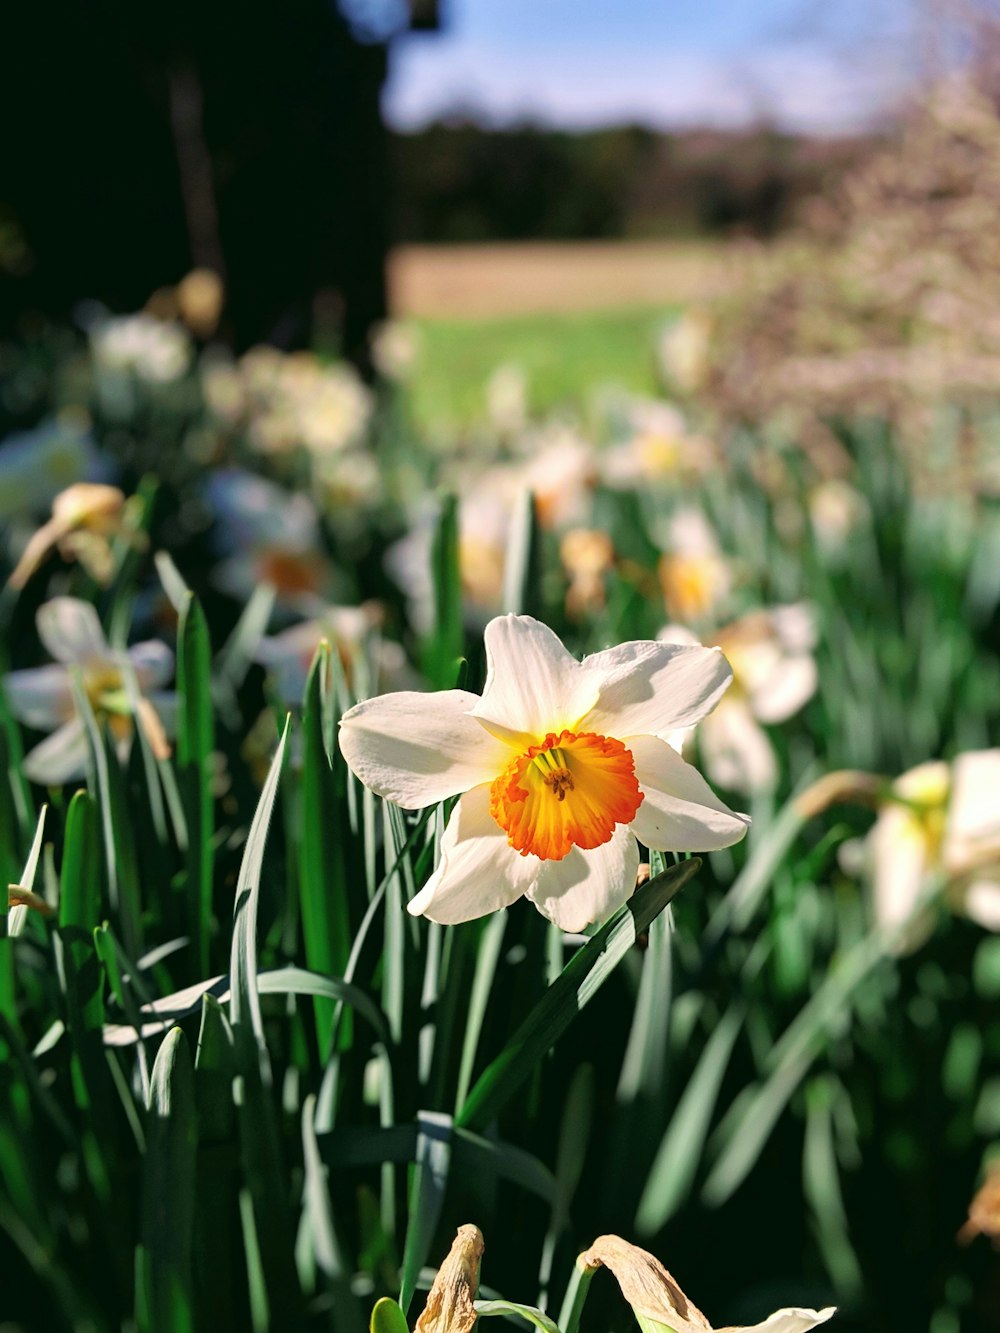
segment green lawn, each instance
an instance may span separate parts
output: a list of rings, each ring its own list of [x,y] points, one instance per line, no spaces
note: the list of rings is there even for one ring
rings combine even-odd
[[[530,410],[537,413],[565,403],[581,403],[593,389],[609,384],[638,392],[653,392],[657,387],[655,360],[656,334],[674,310],[643,307],[580,313],[559,313],[490,319],[427,319],[414,321],[423,341],[418,371],[414,378],[412,400],[416,423],[423,431],[460,430],[483,418],[488,380],[498,366],[508,363],[520,366],[526,377]]]

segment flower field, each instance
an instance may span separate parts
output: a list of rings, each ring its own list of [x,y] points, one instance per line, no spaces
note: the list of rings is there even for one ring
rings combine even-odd
[[[995,1174],[1000,1128],[1000,546],[995,405],[935,399],[909,415],[865,402],[793,417],[720,410],[709,356],[726,337],[695,309],[654,321],[645,388],[599,381],[540,410],[517,363],[500,364],[477,388],[479,413],[440,426],[413,405],[430,350],[406,323],[383,328],[372,387],[336,358],[256,347],[237,359],[212,341],[213,284],[195,275],[140,315],[86,311],[75,328],[28,324],[6,347],[0,454],[0,859],[10,890],[0,953],[0,1320],[12,1329],[467,1330],[478,1321],[567,1333],[612,1330],[812,1329],[986,1333],[1000,1313]]]

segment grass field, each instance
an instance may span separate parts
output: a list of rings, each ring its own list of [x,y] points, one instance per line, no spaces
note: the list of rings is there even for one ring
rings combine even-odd
[[[516,365],[525,377],[529,410],[540,413],[567,403],[577,405],[601,386],[617,386],[632,392],[654,392],[658,386],[654,361],[657,330],[683,305],[710,303],[768,258],[762,249],[722,242],[620,242],[399,247],[390,258],[389,279],[394,313],[417,327],[421,336],[421,359],[413,387],[412,410],[421,430],[463,430],[484,414],[488,380],[500,365]]]
[[[431,318],[415,321],[421,338],[420,367],[413,381],[412,408],[419,429],[428,432],[465,430],[485,415],[489,380],[500,366],[516,366],[524,375],[529,410],[538,414],[566,404],[579,405],[597,386],[614,385],[633,392],[652,393],[656,389],[655,346],[657,332],[673,311],[666,306],[565,313],[541,313],[491,319]]]

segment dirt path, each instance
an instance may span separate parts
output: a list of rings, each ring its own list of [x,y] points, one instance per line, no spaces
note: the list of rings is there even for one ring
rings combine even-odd
[[[397,315],[436,318],[485,317],[648,305],[667,305],[711,301],[740,279],[747,266],[761,263],[760,249],[721,242],[580,242],[398,247],[390,256],[389,277],[392,306]]]

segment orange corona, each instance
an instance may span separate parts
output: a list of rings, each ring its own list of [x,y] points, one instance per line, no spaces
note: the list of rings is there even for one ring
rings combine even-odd
[[[632,821],[643,799],[635,774],[632,754],[621,741],[592,733],[563,732],[549,732],[542,741],[514,759],[490,786],[490,811],[499,826],[506,832],[509,844],[523,855],[532,854],[543,860],[561,860],[575,846],[591,850],[611,840],[616,824]]]

